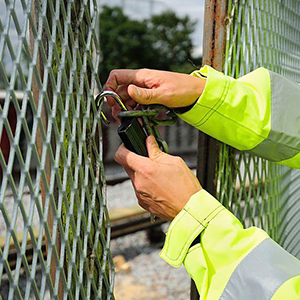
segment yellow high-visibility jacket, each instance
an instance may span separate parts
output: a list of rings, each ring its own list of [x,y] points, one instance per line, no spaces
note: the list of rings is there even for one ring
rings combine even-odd
[[[168,230],[164,246],[160,254],[161,257],[174,267],[178,267],[183,263],[196,284],[202,300],[264,300],[270,299],[274,300],[283,299],[289,300],[300,299],[300,262],[277,244],[261,229],[254,227],[244,229],[238,219],[205,190],[202,190],[192,196],[186,205],[172,222]],[[205,65],[200,71],[193,72],[193,76],[204,77],[207,81],[203,94],[189,111],[179,115],[182,119],[211,136],[240,150],[246,150],[275,162],[294,168],[300,168],[300,86],[264,68],[260,68],[236,80]]]

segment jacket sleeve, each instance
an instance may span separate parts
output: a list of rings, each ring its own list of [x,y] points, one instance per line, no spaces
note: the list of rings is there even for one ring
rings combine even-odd
[[[200,71],[192,72],[193,76],[203,77],[207,79],[205,88],[201,96],[190,111],[178,115],[185,121],[209,135],[240,150],[246,150],[266,159],[295,168],[300,168],[300,86],[275,73],[271,72],[264,68],[260,68],[238,79],[234,79],[219,72],[208,66],[204,66]]]
[[[244,229],[236,217],[220,204],[217,200],[203,189],[193,196],[172,222],[168,230],[164,246],[160,254],[161,257],[174,267],[178,267],[183,263],[196,284],[202,300],[237,300],[270,299],[274,300],[285,299],[294,300],[300,298],[300,262],[277,244],[261,229],[254,227]]]

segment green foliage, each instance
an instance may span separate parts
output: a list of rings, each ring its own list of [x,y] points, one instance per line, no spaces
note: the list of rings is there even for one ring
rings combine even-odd
[[[111,8],[104,6],[101,14],[100,15],[100,43],[102,55],[102,61],[100,67],[100,78],[101,82],[105,82],[110,70],[117,68],[137,68],[150,66],[155,58],[151,48],[151,44],[148,36],[148,32],[146,23],[132,20],[125,16],[120,8]]]
[[[189,62],[193,46],[191,38],[196,23],[192,21],[187,16],[182,18],[178,17],[174,12],[170,11],[163,12],[162,14],[152,16],[150,19],[142,21],[133,20],[124,14],[121,8],[117,7],[112,8],[104,6],[100,16],[100,42],[102,55],[102,59],[100,67],[100,78],[101,82],[105,82],[110,71],[117,68],[151,68],[189,73],[196,68]],[[196,64],[201,64],[201,58],[193,59]]]
[[[148,27],[149,35],[152,42],[152,46],[157,54],[157,67],[163,69],[172,69],[182,65],[189,59],[191,59],[192,41],[190,37],[194,30],[196,23],[191,21],[188,16],[181,18],[171,11],[166,11],[159,15],[155,15],[150,19]]]

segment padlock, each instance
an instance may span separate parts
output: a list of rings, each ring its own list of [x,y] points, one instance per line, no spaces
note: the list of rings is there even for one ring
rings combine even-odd
[[[146,140],[147,136],[144,129],[143,128],[139,122],[137,118],[129,117],[125,118],[123,118],[122,117],[120,126],[118,128],[118,134],[127,149],[136,153],[137,154],[144,156],[148,156],[147,150],[145,144],[146,146]]]
[[[143,156],[149,156],[146,148],[146,143],[147,133],[139,122],[137,118],[133,117],[121,117],[121,123],[118,128],[117,132],[125,146],[129,150]],[[120,107],[122,111],[127,111],[127,109],[120,98],[117,94],[111,91],[104,91],[98,95],[95,100],[98,109],[103,98],[108,96],[113,98],[117,102]],[[107,118],[102,114],[101,114],[102,118]]]

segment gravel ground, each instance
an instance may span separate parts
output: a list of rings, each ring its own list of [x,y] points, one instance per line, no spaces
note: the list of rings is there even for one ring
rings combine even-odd
[[[159,299],[164,300],[185,300],[190,298],[190,278],[183,266],[177,269],[170,266],[158,256],[163,244],[150,244],[145,230],[134,234],[129,235],[111,241],[111,250],[114,257],[120,255],[124,257],[127,264],[126,270],[116,272],[115,283],[115,296],[117,300],[138,300],[142,299],[149,300]],[[126,181],[122,183],[114,186],[109,186],[107,191],[109,203],[108,204],[109,209],[115,209],[121,207],[136,205],[137,201],[130,181]],[[170,224],[164,224],[161,229],[165,232]]]
[[[24,219],[20,209],[21,208],[17,208],[17,204],[14,200],[13,194],[10,188],[8,188],[5,195],[4,199],[3,204],[7,213],[7,217],[12,221],[14,214],[16,219],[14,228],[15,232],[20,233],[24,232]],[[28,187],[29,186],[25,186],[23,191],[22,200],[25,212],[29,217],[30,207],[33,201],[32,202],[30,191]],[[4,218],[2,211],[0,211],[0,237],[5,237],[7,230],[7,225]],[[33,205],[33,214],[31,223],[33,228],[38,228],[40,221],[37,210],[36,205]]]
[[[115,185],[111,186],[107,186],[107,205],[109,210],[113,210],[119,208],[128,207],[132,206],[137,205],[137,201],[132,184],[131,184],[130,180],[127,180],[122,183]]]
[[[2,277],[0,292],[0,294],[3,300],[9,299],[8,298],[10,286],[7,274],[4,274]],[[24,298],[25,295],[27,282],[27,278],[28,278],[24,273],[24,269],[21,269],[19,281],[19,286],[21,294]],[[42,277],[42,271],[40,266],[37,266],[37,270],[35,275],[35,279],[38,287],[42,286],[41,285]],[[46,289],[45,294],[43,300],[50,300],[50,291]],[[29,295],[29,300],[34,300],[37,298],[33,295],[32,291],[30,297]],[[14,299],[20,299],[16,297],[16,292],[14,295]]]
[[[160,299],[163,300],[185,300],[189,299],[190,291],[190,278],[183,266],[177,269],[170,266],[158,256],[161,249],[161,245],[154,245],[149,243],[145,232],[141,232],[130,235],[112,241],[112,252],[114,256],[119,255],[123,256],[128,264],[129,268],[124,271],[116,272],[115,281],[115,294],[116,300],[141,300],[139,299],[152,300]]]
[[[190,278],[183,267],[176,269],[170,266],[158,256],[162,246],[163,242],[156,244],[151,244],[148,239],[146,230],[110,241],[111,247],[113,257],[124,259],[122,263],[117,265],[115,280],[115,294],[116,300],[138,300],[142,299],[149,300],[159,299],[164,300],[184,300],[189,299],[190,289]],[[118,208],[132,206],[137,204],[137,202],[131,182],[128,180],[120,184],[107,187],[108,208],[111,210]],[[4,202],[10,218],[11,218],[14,205],[13,195],[9,192]],[[1,285],[0,294],[6,300],[9,290],[9,281],[4,274]],[[24,229],[24,221],[19,211],[15,227],[16,232],[22,232]],[[25,189],[25,195],[22,200],[26,211],[29,211],[30,201],[30,193]],[[0,237],[6,235],[6,227],[2,214],[0,217]],[[21,274],[20,279],[20,285],[21,293],[24,293],[26,288],[26,276]],[[39,286],[41,280],[42,272],[38,269],[36,275],[36,280]],[[34,217],[33,226],[39,226],[39,217]],[[169,224],[164,224],[161,229],[166,233]],[[50,299],[49,291],[44,299]],[[123,270],[118,270],[120,265]],[[36,216],[36,210],[33,215]],[[33,295],[30,299],[34,299]]]

